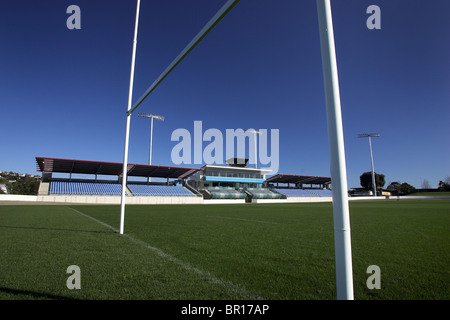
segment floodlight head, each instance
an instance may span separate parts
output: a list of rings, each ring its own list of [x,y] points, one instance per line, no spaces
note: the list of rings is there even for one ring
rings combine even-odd
[[[363,134],[358,134],[358,138],[373,137],[380,137],[380,134],[378,133],[368,133],[370,134],[365,133]]]
[[[147,118],[151,118],[156,119],[162,121],[164,121],[164,116],[155,115],[147,113],[138,113],[139,118],[140,117]]]

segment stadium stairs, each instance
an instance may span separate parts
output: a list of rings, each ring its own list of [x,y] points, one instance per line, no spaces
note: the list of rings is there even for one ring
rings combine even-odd
[[[209,187],[207,188],[199,190],[202,192],[202,193],[205,199],[245,199],[247,196],[247,194],[232,187]]]

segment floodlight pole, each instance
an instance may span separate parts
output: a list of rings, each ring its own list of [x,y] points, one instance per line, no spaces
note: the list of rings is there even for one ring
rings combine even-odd
[[[151,118],[151,128],[150,137],[149,158],[149,165],[151,165],[152,153],[152,148],[153,132],[153,122],[154,118],[152,116]],[[148,181],[150,181],[150,177],[148,177]]]
[[[156,119],[162,121],[164,121],[165,118],[162,116],[155,115],[146,113],[139,113],[138,116],[141,117],[146,118],[150,118],[151,120],[150,133],[150,137],[149,164],[150,166],[152,163],[152,149],[153,131],[153,120]],[[150,177],[148,177],[146,182],[150,182],[151,181]]]
[[[255,134],[255,142],[254,146],[255,152],[255,168],[257,168],[257,158],[258,160],[257,151],[257,135],[259,134],[263,134],[261,133],[263,132],[252,129],[248,129],[246,132],[248,133]]]
[[[371,137],[378,137],[381,135],[378,133],[372,133],[368,134],[358,134],[358,137],[361,138],[368,137],[369,139],[369,144],[371,160],[372,179],[374,197],[377,197],[376,184],[375,174],[374,167],[373,154],[372,150]]]
[[[332,182],[334,231],[335,239],[335,253],[336,275],[337,299],[342,300],[354,300],[353,285],[352,262],[348,196],[344,141],[343,136],[342,118],[336,57],[332,17],[330,0],[317,0],[317,5],[319,25],[322,60],[325,93],[326,99],[327,121],[330,156],[330,166]]]
[[[373,189],[374,193],[374,197],[377,197],[376,184],[375,174],[374,167],[373,156],[371,140],[371,136],[369,134],[369,143],[370,151],[371,161],[372,177]]]
[[[130,77],[129,92],[127,109],[126,128],[125,138],[124,155],[122,181],[121,206],[120,226],[119,231],[120,235],[124,233],[124,220],[125,210],[126,196],[126,192],[128,161],[129,136],[130,130],[130,126],[131,114],[127,114],[131,110],[132,102],[133,86],[134,78],[135,62],[137,42],[137,38],[139,18],[140,4],[140,0],[137,0],[137,4],[134,35],[132,57]]]

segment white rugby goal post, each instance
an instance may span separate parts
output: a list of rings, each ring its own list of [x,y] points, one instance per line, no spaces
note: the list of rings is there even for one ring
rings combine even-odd
[[[346,168],[339,86],[330,0],[317,0],[317,10],[318,14],[324,83],[326,102],[328,135],[330,155],[330,166],[333,189],[333,214],[334,226],[337,299],[353,300],[353,291],[353,282],[351,244]],[[135,24],[129,93],[126,117],[126,126],[121,197],[120,234],[124,234],[124,224],[126,196],[125,196],[128,166],[128,152],[130,125],[130,118],[132,114],[140,105],[176,67],[226,15],[240,0],[228,0],[224,5],[151,85],[137,101],[133,106],[132,97],[137,38],[140,4],[140,0],[137,0],[136,19]]]

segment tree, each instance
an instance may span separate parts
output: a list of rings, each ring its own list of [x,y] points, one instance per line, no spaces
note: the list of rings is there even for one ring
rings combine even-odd
[[[36,195],[38,193],[39,185],[40,184],[38,180],[33,180],[25,178],[23,179],[19,179],[16,181],[10,184],[9,188],[10,190],[10,194],[32,195]]]
[[[40,183],[38,178],[28,175],[22,175],[12,172],[7,173],[2,173],[2,176],[0,178],[0,184],[5,184],[7,189],[10,194],[35,195],[37,195]]]
[[[366,190],[373,190],[372,176],[372,172],[364,172],[360,177],[360,183],[362,187]],[[375,172],[375,182],[377,189],[381,189],[385,184],[385,175],[381,174],[379,174]]]
[[[408,194],[412,193],[415,189],[414,187],[409,184],[405,182],[404,182],[397,189],[400,194]]]
[[[445,177],[447,178],[443,181],[439,181],[439,185],[438,189],[441,191],[450,191],[450,177]]]
[[[422,182],[421,188],[424,189],[430,189],[431,187],[427,179],[424,179]]]
[[[386,189],[388,191],[397,191],[401,184],[400,182],[391,182]]]

